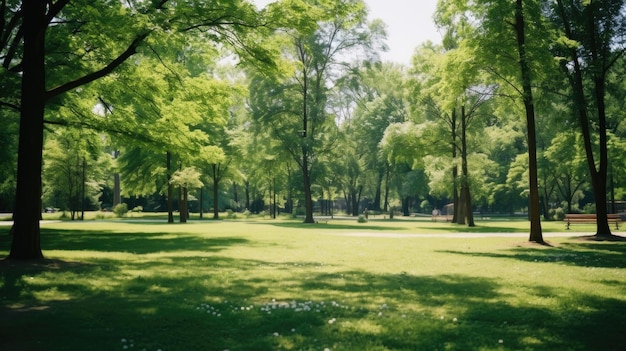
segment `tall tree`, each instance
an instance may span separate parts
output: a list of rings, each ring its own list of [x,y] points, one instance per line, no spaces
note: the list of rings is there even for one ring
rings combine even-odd
[[[596,238],[606,238],[613,237],[607,219],[607,178],[609,166],[608,149],[608,124],[611,119],[607,115],[607,84],[611,72],[626,50],[626,3],[622,0],[565,1],[558,0],[550,5],[554,27],[560,35],[554,48],[561,65],[562,70],[567,77],[571,87],[574,108],[582,132],[591,182],[595,196],[597,219]],[[597,148],[594,148],[594,141],[597,137]]]
[[[12,26],[1,46],[6,69],[21,77],[20,122],[15,218],[10,259],[42,259],[39,222],[41,202],[41,171],[45,104],[67,92],[108,75],[132,56],[151,33],[159,32],[158,27],[165,27],[164,33],[178,30],[220,34],[206,37],[240,47],[252,47],[244,36],[257,22],[255,6],[243,0],[230,1],[218,4],[208,3],[190,3],[163,0],[154,2],[136,1],[119,2],[59,0],[58,1],[21,1],[21,9],[16,12],[17,4],[2,2],[3,15],[12,10]],[[57,71],[46,71],[45,62],[60,62],[65,58],[64,65],[57,66]],[[46,48],[47,39],[65,44]],[[48,82],[56,85],[52,88],[46,86],[46,76],[55,79]],[[70,50],[53,50],[64,47]]]
[[[463,0],[448,0],[440,2],[438,12],[438,19],[440,23],[449,25],[456,30],[465,44],[472,48],[476,64],[495,78],[501,86],[507,86],[519,96],[525,108],[529,162],[529,218],[531,223],[529,241],[543,243],[540,219],[540,208],[537,175],[535,108],[532,89],[533,79],[531,72],[540,72],[537,57],[541,57],[541,51],[545,52],[545,35],[538,34],[542,32],[539,1],[517,0],[513,3],[484,0],[474,2]],[[528,40],[533,37],[534,41]]]
[[[305,210],[305,223],[313,223],[312,177],[317,157],[330,147],[335,140],[336,128],[333,117],[327,110],[328,91],[339,70],[349,63],[350,54],[362,53],[371,40],[372,32],[366,24],[366,10],[362,0],[318,1],[289,0],[278,3],[274,8],[276,18],[289,19],[276,38],[277,42],[282,41],[284,69],[281,77],[259,74],[253,82],[253,104],[255,119],[269,127],[298,164],[302,173]]]

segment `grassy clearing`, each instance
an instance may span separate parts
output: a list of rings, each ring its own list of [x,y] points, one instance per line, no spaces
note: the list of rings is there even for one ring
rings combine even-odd
[[[591,242],[565,237],[548,237],[553,247],[532,247],[519,237],[449,237],[450,233],[468,229],[426,220],[379,220],[359,224],[354,220],[336,220],[309,226],[290,220],[209,221],[170,225],[151,221],[101,221],[48,223],[43,226],[42,243],[47,260],[42,263],[20,264],[0,261],[0,350],[12,350],[372,350],[624,350],[623,333],[626,328],[626,242]],[[526,221],[479,221],[478,232],[511,233],[528,231]],[[564,231],[562,223],[545,223],[544,232]],[[8,253],[9,239],[3,235],[0,240],[0,257]]]

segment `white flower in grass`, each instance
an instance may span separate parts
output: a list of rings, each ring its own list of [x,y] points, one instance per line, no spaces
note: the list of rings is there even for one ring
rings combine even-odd
[[[453,322],[457,322],[459,320],[456,318],[457,317],[453,318]]]
[[[498,343],[501,344],[503,344],[503,340],[501,339],[499,339]]]
[[[325,348],[324,351],[331,351],[330,348]]]
[[[280,334],[278,332],[274,332],[273,335],[274,337],[278,337]]]

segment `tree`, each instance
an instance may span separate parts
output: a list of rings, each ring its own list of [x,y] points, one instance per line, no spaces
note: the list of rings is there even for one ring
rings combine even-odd
[[[81,211],[81,219],[85,219],[83,215],[86,204],[95,203],[98,199],[93,199],[93,195],[100,195],[100,186],[103,182],[97,169],[102,150],[100,139],[96,133],[81,133],[72,129],[58,129],[47,139],[45,151],[43,193],[45,199],[56,199],[55,203],[61,205],[63,211],[69,210],[71,220],[77,219],[77,213]]]
[[[560,65],[571,87],[573,106],[582,132],[589,173],[595,197],[597,220],[596,237],[601,238],[613,237],[607,219],[607,178],[609,166],[607,126],[609,122],[606,103],[608,78],[616,63],[626,50],[626,10],[624,1],[605,0],[589,1],[568,1],[558,0],[549,7],[554,28],[560,33],[553,51],[560,61]],[[597,148],[594,148],[594,138],[597,138]]]
[[[259,74],[253,82],[252,93],[255,119],[270,128],[299,166],[302,172],[305,210],[305,223],[313,223],[312,176],[316,158],[330,148],[336,139],[336,127],[334,119],[327,109],[328,91],[336,74],[344,65],[349,65],[345,61],[350,53],[357,53],[368,45],[371,39],[372,33],[366,25],[366,11],[363,2],[359,0],[326,1],[322,2],[294,0],[281,2],[279,7],[275,7],[277,18],[289,19],[283,34],[276,36],[276,40],[287,44],[279,44],[284,48],[282,77]]]
[[[190,189],[199,188],[203,185],[200,179],[201,174],[193,167],[188,167],[175,171],[171,178],[170,182],[172,185],[180,187],[182,191],[182,201],[179,208],[180,216],[180,222],[183,223],[187,222],[188,214],[188,193]]]
[[[531,74],[538,61],[533,59],[533,55],[540,56],[543,35],[532,35],[541,32],[541,23],[538,2],[518,0],[513,3],[487,0],[474,2],[450,0],[441,2],[438,10],[440,23],[456,28],[463,42],[471,47],[477,64],[496,78],[503,84],[516,91],[524,104],[527,130],[529,181],[529,217],[531,224],[529,240],[534,242],[543,243],[540,219],[540,208],[537,174],[536,139],[534,102],[532,88],[533,78]],[[538,38],[530,42],[529,38]]]
[[[221,7],[198,3],[196,8],[191,8],[190,4],[173,2],[170,8],[167,0],[152,2],[139,1],[117,2],[103,2],[58,0],[49,2],[39,1],[22,1],[20,11],[14,11],[14,4],[2,3],[3,15],[11,10],[13,17],[10,22],[13,26],[6,37],[12,39],[3,42],[4,68],[21,77],[20,118],[16,196],[12,245],[9,257],[13,259],[39,259],[43,257],[40,244],[41,171],[45,105],[63,94],[108,75],[136,53],[141,44],[162,25],[166,27],[164,33],[175,31],[199,31],[223,34],[209,38],[242,47],[251,48],[244,35],[257,23],[256,13],[253,5],[244,1],[231,1]],[[53,51],[45,46],[49,37],[57,41],[70,50]],[[66,64],[60,66],[57,72],[46,72],[45,62],[62,61]],[[52,88],[46,87],[46,77],[58,79],[47,82],[57,84]],[[90,14],[105,14],[101,17],[85,17]],[[126,43],[124,48],[120,48],[116,43]]]

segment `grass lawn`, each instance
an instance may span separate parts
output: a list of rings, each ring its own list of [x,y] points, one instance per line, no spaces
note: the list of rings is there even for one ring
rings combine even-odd
[[[0,261],[0,350],[318,350],[626,350],[626,242],[596,242],[552,233],[565,231],[563,223],[543,223],[544,235],[553,247],[534,246],[527,243],[528,222],[505,220],[478,220],[474,229],[424,219],[370,220],[367,224],[351,220],[336,220],[308,226],[297,221],[257,219],[190,222],[182,225],[133,218],[124,220],[43,223],[42,246],[46,260],[37,264]],[[0,258],[7,256],[10,244],[8,235],[0,235]],[[593,226],[580,225],[572,230],[593,232]]]

